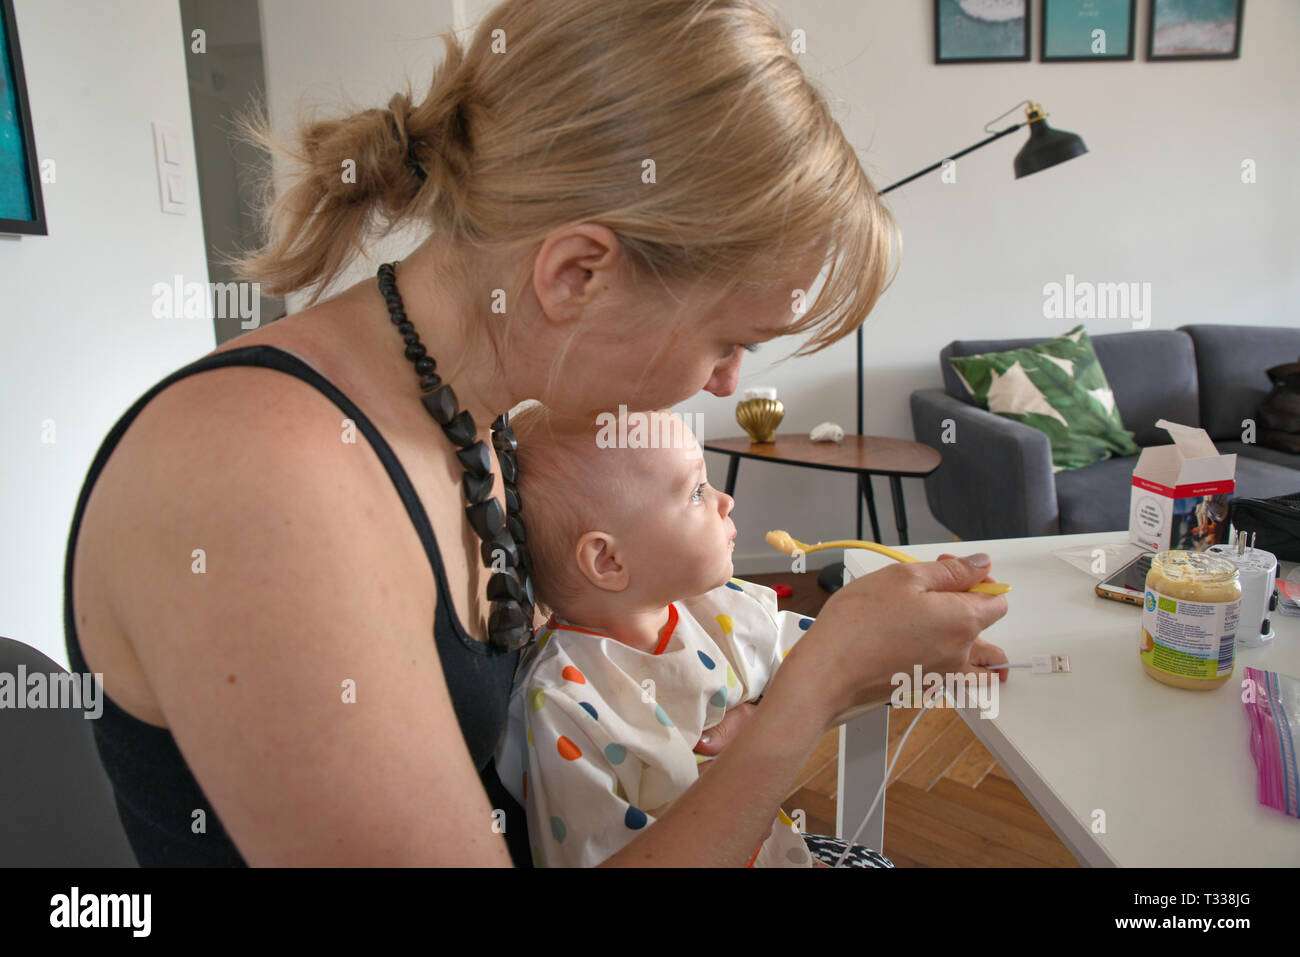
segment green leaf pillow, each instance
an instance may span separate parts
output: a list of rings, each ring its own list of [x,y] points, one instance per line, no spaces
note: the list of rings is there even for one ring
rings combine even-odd
[[[1052,448],[1053,472],[1084,467],[1117,455],[1132,455],[1141,452],[1131,431],[1125,430],[1114,401],[1114,396],[1082,324],[1061,336],[1031,347],[966,357],[947,358],[977,405],[992,412],[1036,428],[1048,435]]]

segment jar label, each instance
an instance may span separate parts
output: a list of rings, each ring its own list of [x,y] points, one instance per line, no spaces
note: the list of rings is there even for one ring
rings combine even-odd
[[[1210,680],[1230,674],[1233,669],[1236,631],[1241,605],[1241,599],[1225,602],[1201,602],[1174,598],[1149,588],[1145,591],[1140,642],[1140,659],[1155,669],[1177,677]]]

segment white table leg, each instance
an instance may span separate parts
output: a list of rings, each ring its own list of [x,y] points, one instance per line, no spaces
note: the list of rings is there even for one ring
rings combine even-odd
[[[889,706],[880,706],[839,726],[839,758],[836,813],[836,838],[850,839],[863,820],[884,779],[887,761]],[[885,802],[883,798],[856,841],[887,855],[883,843],[883,829]]]
[[[958,712],[977,739],[993,757],[1078,862],[1088,867],[1116,867],[1116,863],[1084,824],[1078,821],[1057,795],[1033,772],[1028,763],[997,731],[994,722],[980,719],[978,709],[964,708]]]

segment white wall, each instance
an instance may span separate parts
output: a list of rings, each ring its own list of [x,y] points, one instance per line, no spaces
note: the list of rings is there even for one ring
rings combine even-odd
[[[15,7],[39,161],[54,160],[56,182],[42,184],[49,236],[0,239],[0,474],[4,491],[0,499],[0,634],[31,644],[65,665],[62,574],[67,539],[78,493],[99,443],[130,404],[159,379],[215,347],[212,319],[154,319],[151,286],[180,273],[186,282],[208,282],[201,222],[196,201],[184,217],[161,213],[150,121],[162,119],[181,130],[192,191],[194,163],[185,64],[186,50],[175,0],[17,0]],[[53,442],[42,441],[48,419],[53,421]]]
[[[397,0],[360,4],[345,0],[261,0],[263,45],[269,117],[276,132],[286,135],[299,108],[306,114],[319,105],[323,115],[336,115],[350,106],[356,110],[386,107],[390,97],[403,88],[408,76],[414,101],[418,103],[429,89],[434,69],[441,62],[445,48],[437,35],[457,24],[453,0]],[[408,224],[374,244],[335,279],[321,298],[374,275],[380,263],[402,257],[424,238],[418,228]],[[285,297],[288,312],[304,309],[310,296],[298,292]]]

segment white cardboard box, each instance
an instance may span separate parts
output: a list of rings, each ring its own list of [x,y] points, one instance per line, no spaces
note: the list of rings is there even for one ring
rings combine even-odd
[[[1132,477],[1129,531],[1129,541],[1156,552],[1172,549],[1203,550],[1212,545],[1227,542],[1229,535],[1228,509],[1235,487],[1236,454],[1219,454],[1205,429],[1188,427],[1160,419],[1156,425],[1169,431],[1174,440],[1174,445],[1147,447],[1140,455]]]

